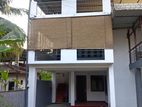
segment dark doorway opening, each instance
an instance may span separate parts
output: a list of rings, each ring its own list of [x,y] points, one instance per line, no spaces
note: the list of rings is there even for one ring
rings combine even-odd
[[[9,86],[8,90],[10,91],[14,90],[14,85],[15,85],[13,81],[11,81],[9,82]]]
[[[79,102],[86,102],[87,100],[86,86],[86,76],[82,75],[78,75],[80,76],[76,76],[76,99],[77,97],[76,101]]]

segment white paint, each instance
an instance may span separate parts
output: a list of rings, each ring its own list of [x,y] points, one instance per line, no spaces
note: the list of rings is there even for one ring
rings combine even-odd
[[[36,89],[37,77],[37,73],[35,68],[33,67],[29,67],[29,72],[28,85],[29,89],[28,87],[28,107],[36,107]]]
[[[35,59],[35,51],[28,51],[28,64],[33,63],[34,63]]]
[[[30,11],[30,18],[35,17],[36,17],[37,13],[37,2],[36,2],[33,0],[31,0]]]
[[[73,62],[77,60],[76,55],[77,57],[77,50],[75,49],[62,49],[61,52],[61,61],[67,63]]]
[[[33,51],[29,51],[28,55],[29,57],[28,63],[31,64],[36,64],[34,65],[42,64],[40,65],[49,64],[54,64],[52,65],[57,64],[110,64],[114,62],[113,55],[113,49],[105,49],[105,60],[77,60],[77,50],[73,49],[62,49],[61,52],[61,60],[59,61],[35,61],[35,52]]]
[[[54,72],[52,72],[52,103],[55,103],[56,101],[56,73]]]
[[[111,14],[111,0],[103,0],[103,10],[104,14]]]
[[[71,103],[71,73],[69,73],[69,97],[68,100],[69,98],[69,103]]]
[[[91,75],[97,75],[94,73],[89,73],[89,75],[87,75],[87,101],[106,101],[106,96],[104,91],[100,92],[97,92],[93,91],[95,92],[91,91]],[[100,72],[101,72],[101,71],[100,70]],[[107,72],[107,71],[106,70],[106,72]]]
[[[100,75],[106,75],[108,71],[102,71],[104,70],[100,71],[94,71],[96,70],[92,71],[80,72],[75,72],[76,76],[79,75],[85,75],[87,80],[86,84],[87,82],[86,87],[87,85],[87,91],[86,89],[87,93],[87,101],[106,101],[107,103],[107,98],[106,100],[107,95],[106,97],[104,90],[103,92],[92,92],[91,89],[91,76],[93,75],[97,75],[95,76]]]
[[[135,83],[135,76],[134,72],[131,72],[129,68],[129,51],[128,46],[127,33],[127,29],[118,29],[113,31],[114,37],[114,69],[115,87],[116,99],[116,103],[117,107],[137,107],[136,88]]]
[[[71,78],[70,76],[71,80],[70,83],[71,81],[70,85],[71,83],[71,100],[70,98],[71,102],[71,106],[74,106],[75,104],[75,77],[74,72],[71,72],[70,74]]]
[[[109,94],[110,99],[110,103],[109,106],[112,107],[116,107],[116,102],[115,91],[115,87],[114,76],[114,72],[113,65],[114,64],[110,65],[109,70],[109,87],[110,91],[109,89],[110,94],[109,92],[110,96]]]
[[[110,0],[102,0],[103,4],[102,2],[103,6],[103,11],[99,12],[89,12],[81,13],[77,13],[77,0],[62,0],[62,9],[61,14],[47,15],[42,16],[38,14],[36,10],[37,6],[36,3],[32,2],[34,3],[31,3],[31,7],[30,11],[31,9],[30,15],[31,13],[30,17],[33,18],[48,18],[63,17],[74,17],[87,16],[91,16],[106,15],[110,15],[111,13],[111,4]],[[35,14],[36,12],[36,16]]]
[[[76,0],[62,0],[62,12],[61,10],[62,15],[68,15],[72,14],[72,15],[76,13]]]

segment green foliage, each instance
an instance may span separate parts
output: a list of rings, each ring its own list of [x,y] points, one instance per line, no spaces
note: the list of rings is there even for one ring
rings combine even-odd
[[[8,83],[9,73],[9,72],[5,70],[1,70],[0,73],[0,81],[2,84],[4,91],[6,91],[6,87]]]
[[[12,1],[13,0],[0,0],[0,11],[2,14],[11,15],[11,14],[18,15],[22,15],[22,13],[28,13],[28,11],[26,9],[18,8],[11,7],[10,4]]]
[[[15,78],[13,80],[16,85],[17,89],[20,84],[20,81]]]
[[[5,19],[1,18],[0,19],[0,59],[1,57],[0,61],[2,61],[2,57],[4,59],[5,57],[9,57],[9,58],[13,57],[16,61],[16,58],[18,58],[22,52],[23,49],[22,48],[25,41],[26,36],[23,30],[16,25]]]
[[[39,75],[41,80],[45,80],[46,81],[51,80],[52,77],[51,72],[46,71],[42,70],[39,72]]]
[[[14,107],[6,101],[2,95],[0,95],[0,107]]]

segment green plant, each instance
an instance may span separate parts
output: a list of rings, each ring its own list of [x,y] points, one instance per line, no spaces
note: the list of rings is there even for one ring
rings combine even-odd
[[[8,85],[9,72],[5,70],[1,70],[0,73],[0,81],[3,87],[4,91],[6,91],[7,83]]]
[[[17,89],[20,84],[20,81],[15,78],[13,80],[16,85],[16,87]]]
[[[51,72],[46,71],[42,70],[39,72],[40,79],[43,80],[47,80],[45,81],[51,80],[52,77]]]

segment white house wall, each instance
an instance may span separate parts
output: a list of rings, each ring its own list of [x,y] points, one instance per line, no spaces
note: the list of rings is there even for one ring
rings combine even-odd
[[[28,51],[28,57],[29,55],[28,60],[28,64],[37,65],[42,64],[40,65],[50,64],[54,64],[52,65],[57,64],[92,64],[90,63],[95,64],[110,64],[114,62],[113,55],[113,49],[105,49],[105,60],[77,60],[77,50],[75,49],[62,49],[61,52],[61,60],[59,61],[35,61],[35,52],[33,51]]]
[[[135,81],[135,77],[134,72],[130,71],[129,68],[129,58],[128,47],[127,34],[127,30],[123,29],[125,30],[114,30],[114,73],[115,83],[116,99],[116,107],[137,107],[136,90]]]
[[[96,71],[92,72],[77,72],[75,73],[76,77],[78,75],[86,75],[87,79],[87,101],[106,101],[107,103],[107,97],[106,99],[107,95],[106,97],[105,92],[92,92],[91,89],[91,80],[90,82],[91,75],[107,75],[108,71]]]

